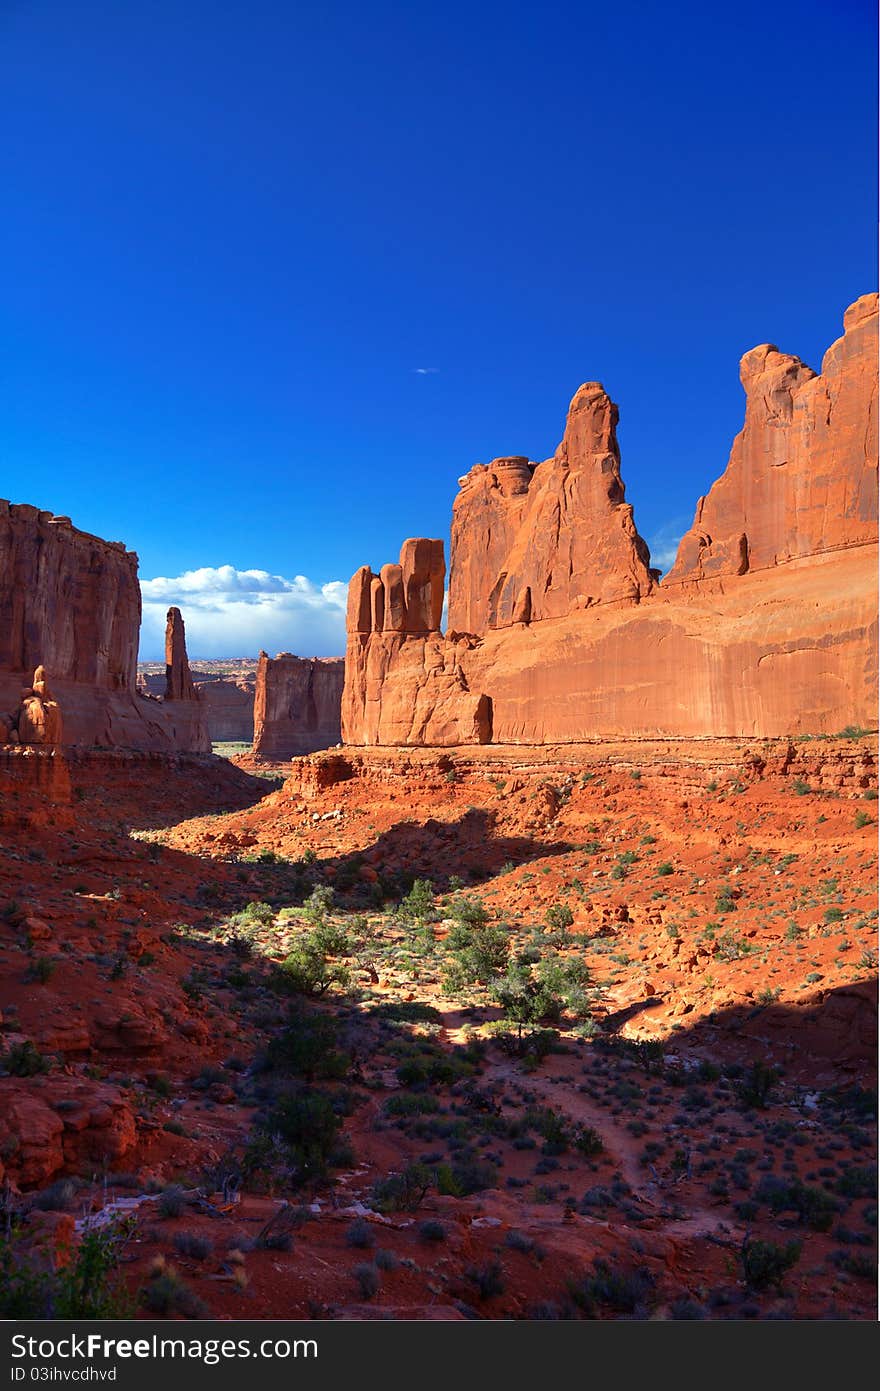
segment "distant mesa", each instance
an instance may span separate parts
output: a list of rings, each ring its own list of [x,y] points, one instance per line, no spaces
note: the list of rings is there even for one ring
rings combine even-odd
[[[745,421],[723,474],[697,505],[695,518],[662,584],[625,494],[616,435],[618,411],[599,382],[584,383],[571,401],[561,444],[544,463],[510,455],[477,465],[461,478],[453,510],[447,633],[439,632],[444,566],[440,541],[407,539],[397,565],[358,569],[349,587],[343,738],[351,745],[541,744],[633,736],[706,737],[832,732],[851,724],[876,726],[877,616],[877,294],[869,294],[846,310],[843,335],[826,352],[821,374],[767,343],[744,355],[740,371],[746,395]]]

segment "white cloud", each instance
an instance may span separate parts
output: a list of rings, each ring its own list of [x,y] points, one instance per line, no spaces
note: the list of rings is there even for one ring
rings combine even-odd
[[[440,369],[436,367],[418,367],[413,370],[414,374],[423,375],[429,375],[438,374]]]
[[[287,650],[303,656],[343,655],[345,648],[345,614],[348,584],[336,580],[319,586],[301,574],[289,579],[260,570],[238,570],[230,566],[204,567],[175,576],[141,580],[143,611],[140,644],[141,661],[163,660],[167,608],[178,606],[184,618],[189,658],[255,656],[261,647],[271,654]]]

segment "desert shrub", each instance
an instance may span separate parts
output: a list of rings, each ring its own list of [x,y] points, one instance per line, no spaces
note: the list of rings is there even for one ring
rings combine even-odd
[[[25,976],[26,981],[42,984],[48,983],[56,970],[56,964],[50,957],[40,956],[32,959],[29,964]]]
[[[554,932],[563,932],[574,923],[573,913],[567,904],[555,904],[547,909],[545,916],[545,922]]]
[[[488,913],[482,899],[457,897],[452,902],[449,909],[449,915],[457,922],[473,928],[485,927],[489,920]]]
[[[390,1176],[377,1182],[372,1189],[371,1204],[381,1212],[408,1211],[415,1211],[424,1200],[434,1180],[431,1170],[422,1164],[415,1163],[409,1165],[402,1173]]]
[[[398,916],[406,921],[423,924],[428,922],[435,916],[434,903],[434,888],[432,882],[426,879],[415,879],[409,892],[399,905],[397,910]]]
[[[753,1064],[738,1088],[738,1096],[745,1107],[765,1109],[778,1079],[777,1069],[758,1058]]]
[[[327,914],[332,909],[334,898],[334,891],[330,886],[322,885],[316,887],[303,903],[302,913],[308,922],[317,927],[323,924]]]
[[[197,1319],[207,1317],[208,1309],[204,1302],[181,1278],[173,1267],[167,1265],[140,1289],[139,1299],[140,1305],[152,1314],[177,1314],[189,1319]]]
[[[604,1144],[601,1136],[593,1127],[583,1126],[576,1130],[574,1138],[575,1148],[582,1154],[588,1157],[593,1157],[603,1152]]]
[[[0,1240],[0,1317],[7,1319],[84,1319],[129,1318],[132,1313],[132,1302],[119,1272],[119,1264],[128,1229],[121,1225],[85,1233],[71,1262],[59,1271],[47,1271],[20,1247],[20,1234],[13,1230]]]
[[[320,1178],[326,1173],[336,1146],[341,1120],[328,1096],[316,1090],[305,1090],[281,1097],[258,1129],[266,1136],[276,1139],[285,1153],[293,1174],[300,1183]]]
[[[779,1289],[785,1273],[797,1263],[801,1254],[801,1242],[793,1241],[782,1245],[769,1241],[755,1239],[744,1242],[741,1252],[741,1260],[744,1278],[749,1287],[756,1290],[763,1290],[774,1284]]]
[[[350,972],[345,966],[332,963],[325,952],[310,934],[301,940],[277,969],[272,983],[282,992],[289,991],[300,994],[323,994],[333,985],[345,990],[350,980]]]
[[[346,1231],[345,1236],[346,1244],[359,1249],[365,1249],[371,1247],[374,1243],[374,1235],[369,1225],[364,1219],[360,1218],[351,1224]]]
[[[469,985],[489,985],[504,969],[508,959],[509,941],[507,930],[502,926],[473,926],[457,921],[448,934],[444,945],[447,961],[444,968],[443,985],[445,994],[455,993]]]
[[[179,1185],[171,1184],[166,1187],[159,1196],[157,1203],[157,1212],[160,1217],[173,1219],[180,1216],[187,1204],[187,1198],[185,1192]]]
[[[444,1225],[438,1221],[433,1219],[429,1219],[421,1222],[418,1229],[421,1240],[428,1243],[439,1243],[445,1241],[447,1236],[447,1231]]]
[[[39,1052],[30,1039],[21,1043],[12,1045],[5,1054],[0,1055],[0,1065],[8,1075],[20,1077],[30,1077],[48,1072],[51,1068],[51,1060]]]
[[[351,1273],[357,1284],[362,1298],[368,1300],[374,1297],[380,1288],[381,1280],[379,1271],[373,1263],[361,1263],[354,1267]]]
[[[465,1197],[495,1186],[497,1176],[495,1168],[490,1162],[464,1158],[451,1163],[443,1163],[438,1166],[434,1176],[438,1192],[443,1196]]]
[[[877,1190],[877,1172],[875,1166],[847,1166],[836,1180],[835,1186],[836,1192],[842,1196],[849,1198],[869,1197],[874,1195]]]
[[[505,1287],[502,1267],[498,1261],[488,1263],[482,1266],[469,1266],[465,1272],[466,1277],[475,1287],[478,1296],[482,1301],[502,1294]]]
[[[351,1055],[338,1047],[338,1027],[332,1017],[294,1004],[290,1010],[284,1027],[269,1043],[266,1053],[266,1062],[270,1068],[304,1078],[308,1081],[345,1078],[351,1065]]]
[[[240,920],[252,924],[269,925],[274,922],[276,911],[268,902],[254,901],[247,904],[241,913],[234,915],[233,921]]]
[[[213,1254],[213,1243],[210,1239],[194,1233],[179,1232],[174,1235],[173,1245],[178,1254],[200,1261],[206,1259]]]
[[[635,1314],[649,1309],[653,1296],[654,1279],[648,1271],[640,1269],[624,1272],[613,1271],[606,1261],[598,1258],[594,1261],[594,1273],[570,1285],[569,1291],[576,1304],[586,1312],[592,1314],[599,1305],[623,1314]]]
[[[398,1268],[400,1262],[395,1252],[384,1248],[380,1248],[375,1252],[374,1261],[375,1265],[382,1271],[392,1271]]]
[[[56,1181],[33,1198],[32,1206],[36,1209],[42,1211],[69,1211],[74,1201],[79,1184],[76,1180],[65,1178]]]

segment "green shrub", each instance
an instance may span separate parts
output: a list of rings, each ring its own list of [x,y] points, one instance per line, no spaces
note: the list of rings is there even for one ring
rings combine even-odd
[[[52,1068],[51,1060],[39,1052],[29,1039],[19,1044],[13,1044],[5,1054],[0,1055],[0,1065],[8,1075],[20,1077],[30,1077],[46,1073]]]
[[[597,1306],[603,1306],[622,1314],[634,1314],[650,1307],[653,1297],[654,1280],[649,1272],[640,1269],[627,1272],[613,1271],[606,1261],[598,1258],[594,1262],[594,1274],[584,1277],[582,1281],[569,1285],[569,1291],[576,1304],[590,1314],[594,1313]]]
[[[119,1272],[122,1249],[128,1234],[127,1225],[119,1225],[85,1233],[71,1262],[59,1271],[47,1271],[20,1248],[20,1234],[14,1231],[0,1240],[0,1317],[7,1319],[116,1319],[132,1317],[132,1301]]]
[[[286,1152],[296,1181],[302,1183],[323,1177],[331,1162],[341,1124],[341,1120],[328,1096],[316,1090],[305,1090],[281,1097],[259,1129],[269,1136],[277,1137]]]
[[[415,1163],[410,1165],[401,1173],[376,1182],[372,1190],[371,1202],[380,1212],[415,1211],[424,1200],[434,1180],[431,1170],[423,1164]]]
[[[749,1108],[765,1109],[778,1079],[777,1069],[758,1058],[752,1065],[744,1080],[740,1084],[738,1091],[742,1103]]]
[[[29,982],[47,984],[52,977],[56,968],[56,963],[50,958],[42,956],[32,959],[27,969],[25,979]]]
[[[194,1233],[184,1232],[179,1232],[174,1235],[173,1245],[178,1254],[199,1261],[204,1260],[213,1254],[214,1248],[213,1243],[210,1239]]]
[[[274,979],[276,989],[302,994],[323,994],[334,985],[344,990],[350,982],[350,972],[345,966],[332,963],[322,949],[310,937],[305,937],[291,952],[276,972]]]
[[[266,1060],[270,1068],[303,1077],[308,1081],[345,1078],[351,1065],[351,1055],[338,1047],[338,1028],[334,1020],[327,1015],[300,1006],[291,1007],[284,1029],[269,1042],[266,1054]]]
[[[361,1263],[354,1267],[351,1273],[358,1285],[361,1297],[367,1300],[373,1298],[380,1288],[381,1280],[379,1271],[375,1265],[370,1263]]]
[[[173,1267],[166,1267],[141,1288],[139,1301],[142,1307],[153,1314],[178,1314],[187,1319],[199,1319],[207,1316],[208,1309],[204,1301],[188,1287]]]
[[[567,904],[555,904],[548,908],[545,917],[546,924],[556,932],[563,932],[573,924],[574,918],[571,910]]]
[[[499,1262],[495,1261],[479,1267],[475,1266],[468,1267],[465,1272],[467,1278],[475,1287],[478,1296],[482,1301],[502,1294],[505,1287],[502,1268]]]
[[[427,923],[435,916],[434,903],[434,888],[432,882],[426,879],[416,879],[407,895],[401,902],[397,911],[399,916],[407,921],[419,923]]]
[[[783,1245],[761,1239],[754,1239],[744,1242],[741,1253],[741,1257],[744,1279],[749,1287],[756,1290],[763,1290],[773,1285],[780,1289],[785,1273],[795,1265],[800,1258],[802,1248],[800,1241],[792,1241]]]
[[[157,1212],[160,1217],[170,1219],[179,1217],[187,1204],[187,1198],[185,1192],[179,1185],[171,1184],[166,1187],[159,1196],[157,1203]]]

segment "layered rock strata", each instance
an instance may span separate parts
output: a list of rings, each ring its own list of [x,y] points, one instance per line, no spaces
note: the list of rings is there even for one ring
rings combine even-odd
[[[28,709],[11,730],[4,714],[5,733],[15,732],[20,743],[63,743],[67,745],[117,747],[162,751],[208,751],[210,747],[199,701],[181,685],[178,696],[166,702],[143,701],[136,692],[136,664],[141,608],[136,555],[118,542],[109,542],[75,529],[70,520],[27,505],[0,500],[0,712],[15,712],[26,702]],[[42,665],[51,677],[52,703],[63,711],[63,735],[55,713],[30,682],[35,669]],[[180,671],[182,626],[175,660]],[[22,688],[31,692],[22,702]]]
[[[843,336],[826,352],[821,375],[767,344],[749,352],[741,362],[747,416],[724,474],[702,500],[670,575],[660,583],[624,495],[615,431],[618,412],[600,386],[589,382],[575,393],[562,442],[551,460],[537,465],[518,455],[475,466],[463,479],[454,509],[447,634],[438,625],[443,569],[441,542],[406,541],[399,565],[357,571],[350,584],[343,735],[353,745],[433,745],[572,742],[603,737],[705,737],[832,733],[850,724],[876,727],[877,631],[877,295],[867,295],[846,310]],[[407,611],[406,565],[430,553],[434,587],[431,623],[420,599]]]
[[[274,659],[261,651],[257,668],[253,722],[253,754],[255,758],[272,761],[282,760],[336,745],[341,739],[340,715],[344,674],[343,658],[302,658],[289,653],[280,653]]]

